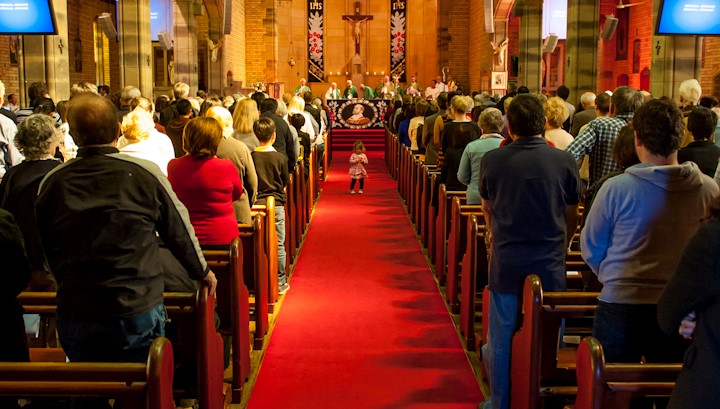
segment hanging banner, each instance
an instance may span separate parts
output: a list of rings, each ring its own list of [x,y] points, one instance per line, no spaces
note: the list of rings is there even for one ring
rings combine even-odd
[[[392,0],[391,5],[391,24],[390,28],[391,44],[390,52],[391,70],[391,76],[399,78],[399,82],[406,82],[406,0]]]
[[[324,77],[324,0],[308,0],[308,76],[309,82],[325,82]]]

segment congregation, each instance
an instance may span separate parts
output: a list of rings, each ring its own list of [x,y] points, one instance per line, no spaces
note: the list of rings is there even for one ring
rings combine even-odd
[[[571,102],[567,87],[547,96],[512,84],[501,99],[486,91],[467,94],[450,78],[438,77],[423,91],[414,75],[405,87],[385,75],[375,89],[348,80],[342,94],[334,82],[321,98],[302,81],[294,91],[276,99],[258,91],[247,97],[189,96],[189,84],[175,83],[171,96],[144,97],[138,88],[126,85],[118,94],[84,81],[73,85],[69,101],[53,101],[44,83],[32,83],[27,91],[31,103],[23,109],[10,99],[0,111],[0,233],[2,257],[15,273],[3,297],[3,322],[9,333],[0,343],[0,361],[22,362],[30,360],[21,307],[15,299],[22,291],[57,292],[57,331],[60,344],[72,362],[145,362],[153,340],[167,334],[163,292],[194,292],[201,281],[213,294],[219,283],[202,251],[226,248],[239,235],[237,225],[252,223],[253,207],[274,202],[274,237],[277,241],[277,292],[284,295],[290,288],[286,247],[286,210],[289,178],[300,165],[307,169],[324,161],[309,161],[311,151],[325,156],[325,140],[332,127],[326,101],[343,98],[383,98],[392,102],[384,127],[421,164],[437,172],[427,201],[439,212],[449,191],[464,193],[464,205],[481,206],[486,246],[487,319],[481,352],[491,391],[480,407],[506,409],[512,407],[512,340],[520,324],[523,285],[530,274],[539,276],[544,292],[568,290],[566,261],[577,245],[598,286],[591,333],[602,345],[607,362],[630,363],[686,362],[667,407],[716,408],[720,358],[715,351],[718,338],[714,323],[718,316],[717,254],[720,214],[720,108],[717,98],[703,95],[698,81],[690,79],[680,84],[680,103],[626,86],[596,94],[589,90]],[[99,407],[96,399],[75,406]],[[0,81],[0,104],[6,90]]]
[[[553,95],[534,94],[524,87],[511,90],[498,102],[486,92],[467,97],[460,92],[439,93],[429,108],[426,99],[408,97],[398,102],[388,125],[399,146],[398,178],[408,178],[399,189],[411,208],[420,197],[431,197],[433,210],[408,210],[419,225],[431,224],[418,231],[435,261],[435,275],[445,288],[451,309],[457,302],[458,281],[462,280],[461,303],[469,305],[465,273],[476,277],[482,308],[481,358],[490,391],[480,408],[524,407],[516,380],[529,380],[517,371],[534,370],[531,362],[524,369],[516,368],[517,339],[528,318],[522,285],[530,275],[537,275],[547,295],[576,288],[570,283],[571,257],[582,257],[584,289],[595,291],[591,332],[601,345],[608,363],[685,363],[668,407],[680,408],[717,407],[715,379],[720,363],[713,351],[717,336],[706,325],[716,320],[718,286],[704,280],[717,280],[716,251],[709,249],[717,214],[720,177],[717,98],[703,95],[698,81],[690,79],[679,85],[680,103],[626,86],[600,93],[582,92],[578,101],[568,101],[569,90],[561,85]],[[479,257],[477,267],[464,268],[475,239],[469,236],[472,226],[483,238],[489,266]],[[537,398],[553,396],[554,391],[540,383]],[[459,326],[471,351],[471,335]],[[461,305],[460,321],[472,320]],[[468,215],[474,213],[480,218],[471,226]],[[466,236],[464,223],[468,223],[467,244],[456,240]],[[490,291],[480,295],[486,282]],[[564,345],[561,326],[559,342]]]

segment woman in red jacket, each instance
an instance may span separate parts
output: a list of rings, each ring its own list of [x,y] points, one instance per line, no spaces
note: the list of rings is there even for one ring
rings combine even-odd
[[[168,165],[168,178],[177,196],[187,208],[197,237],[202,246],[228,245],[238,234],[237,223],[233,208],[233,201],[238,200],[242,192],[242,184],[234,165],[230,160],[216,158],[216,154],[218,146],[223,137],[221,125],[215,118],[199,117],[190,120],[185,128],[183,136],[183,149],[187,152],[185,156],[171,160]]]

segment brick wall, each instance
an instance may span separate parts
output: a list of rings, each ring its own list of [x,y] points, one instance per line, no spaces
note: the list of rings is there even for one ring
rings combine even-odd
[[[468,69],[469,83],[465,90],[468,94],[472,91],[482,91],[489,88],[487,81],[483,81],[483,73],[485,73],[485,79],[489,78],[493,63],[493,51],[490,45],[493,35],[485,32],[484,25],[485,18],[484,3],[482,0],[474,0],[470,2],[469,17],[470,24],[469,31],[469,52]]]
[[[94,23],[97,17],[104,12],[110,13],[114,22],[117,14],[115,6],[104,2],[91,0],[68,0],[68,42],[66,50],[69,54],[69,70],[71,83],[86,81],[92,83],[96,83],[95,46]],[[107,43],[109,47],[109,56],[110,80],[108,84],[112,91],[118,90],[120,86],[120,67],[118,63],[119,59],[119,43],[113,38],[109,38]],[[81,57],[76,57],[76,37],[80,39]],[[78,58],[80,66],[76,68],[76,58]]]
[[[703,62],[701,70],[700,82],[704,94],[720,97],[720,87],[716,88],[714,84],[716,76],[720,75],[720,38],[714,37],[705,37],[703,45]]]
[[[628,18],[627,43],[627,60],[616,60],[616,50],[618,45],[620,30],[617,30],[611,39],[606,41],[599,40],[598,53],[598,91],[611,90],[616,89],[618,77],[623,74],[628,76],[630,86],[640,89],[640,72],[646,67],[652,69],[651,62],[653,47],[651,43],[654,29],[652,19],[646,17],[652,15],[653,2],[638,2],[637,5],[626,9],[628,15],[619,14],[615,6],[610,4],[600,4],[600,15],[604,16],[613,13],[620,19]],[[640,46],[638,72],[633,72],[633,61],[635,53],[634,44],[636,39],[640,39]],[[601,17],[601,30],[604,23],[604,17]]]
[[[6,90],[6,95],[14,93],[19,95],[19,83],[18,64],[11,64],[10,51],[10,44],[11,36],[0,36],[0,79],[4,83]],[[19,54],[17,58],[22,58]]]
[[[243,81],[244,86],[246,83],[246,24],[245,1],[241,0],[233,0],[232,30],[231,34],[224,36],[223,56],[225,64],[222,74],[224,77],[228,71],[232,71],[234,80],[237,81]]]
[[[450,67],[450,74],[458,84],[464,85],[467,91],[468,84],[470,84],[469,74],[470,48],[470,4],[467,2],[440,2],[440,11],[441,31],[447,30],[447,51],[441,50],[441,61],[446,62],[446,66]],[[477,24],[482,24],[480,20]],[[447,23],[446,27],[443,23]]]
[[[264,71],[266,65],[264,37],[265,31],[263,24],[266,14],[266,10],[262,8],[261,0],[245,0],[245,65],[246,69],[244,86],[250,86],[255,82],[264,81],[265,76]]]

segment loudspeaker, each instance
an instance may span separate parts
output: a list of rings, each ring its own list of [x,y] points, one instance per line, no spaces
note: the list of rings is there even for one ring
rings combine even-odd
[[[486,33],[494,33],[494,13],[493,0],[484,0],[484,25]]]
[[[112,20],[112,16],[108,13],[102,13],[98,18],[98,22],[102,30],[109,39],[117,39],[117,32],[114,24]]]
[[[558,40],[558,36],[552,33],[551,33],[545,40],[543,44],[543,53],[551,53],[553,52],[557,45]]]
[[[173,42],[168,32],[161,32],[158,34],[158,38],[160,43],[161,48],[166,51],[171,50],[173,47]]]
[[[606,20],[603,28],[600,34],[600,38],[603,40],[610,40],[617,28],[618,22],[619,21],[613,14],[606,16]]]

